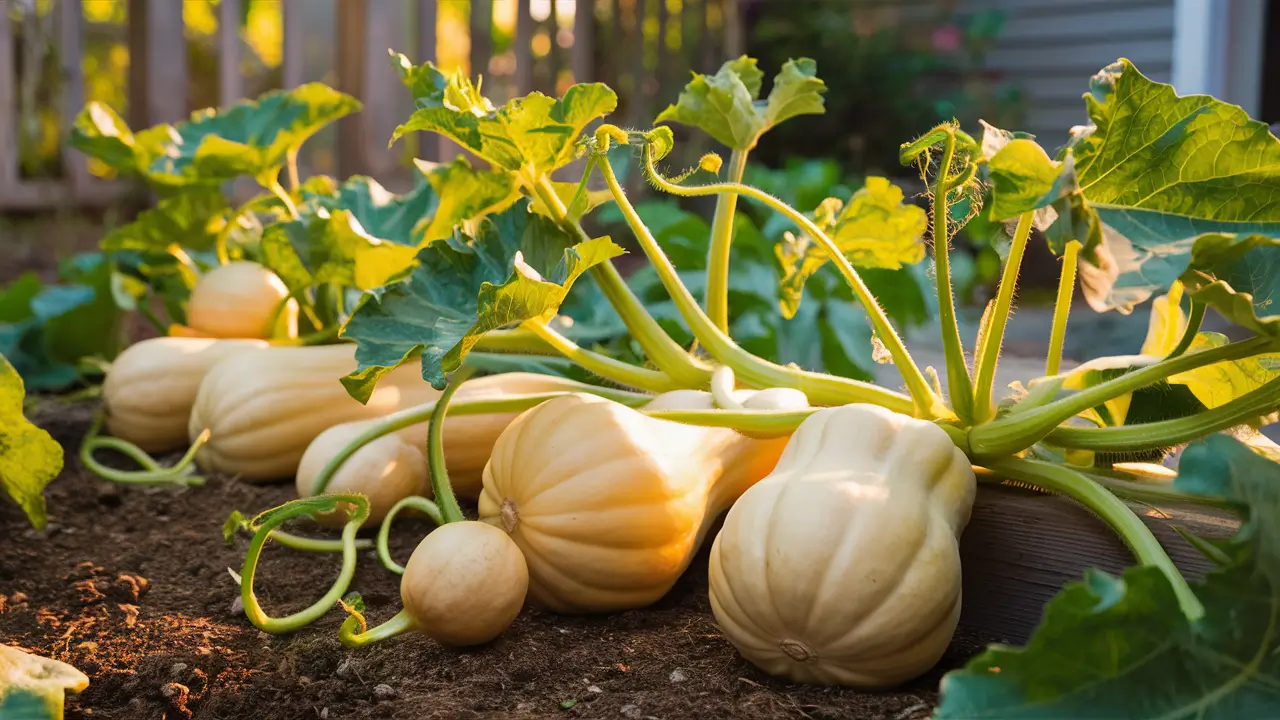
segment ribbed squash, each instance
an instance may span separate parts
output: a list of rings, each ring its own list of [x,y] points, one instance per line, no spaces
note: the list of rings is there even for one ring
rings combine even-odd
[[[957,539],[969,518],[975,492],[975,475],[967,458],[936,425],[868,404],[818,410],[795,431],[774,472],[745,492],[729,512],[710,553],[710,600],[717,622],[744,657],[770,674],[798,682],[875,687],[895,685],[924,673],[939,660],[954,634],[961,607],[961,570]]]
[[[307,446],[326,429],[345,422],[378,417],[434,399],[439,393],[423,380],[416,362],[404,364],[382,378],[366,405],[350,397],[338,379],[356,367],[354,344],[309,347],[273,346],[255,353],[233,356],[213,367],[200,387],[187,429],[191,439],[207,428],[212,435],[196,456],[199,466],[206,470],[238,475],[247,480],[280,479],[294,477]]]
[[[260,264],[246,261],[239,261],[215,268],[200,278],[190,296],[187,309],[187,324],[191,329],[214,337],[243,338],[297,337],[298,306],[296,300],[288,299],[289,291],[280,277]]]
[[[379,438],[361,447],[340,466],[328,485],[327,492],[364,493],[370,500],[369,524],[377,524],[394,504],[404,497],[414,494],[430,496],[428,471],[425,458],[428,424],[423,422]],[[472,415],[449,415],[445,421],[444,442],[446,464],[455,494],[461,498],[475,500],[480,494],[484,469],[499,436],[519,413],[497,413]],[[569,380],[536,373],[506,373],[473,379],[461,386],[453,402],[487,398],[566,391],[573,386]],[[378,418],[340,424],[327,429],[311,442],[301,460],[295,481],[300,496],[309,495],[320,472],[335,455],[364,430],[382,420]],[[338,527],[345,521],[345,517],[337,517]]]
[[[479,506],[480,518],[506,529],[526,556],[530,575],[530,597],[548,608],[563,613],[596,613],[638,608],[653,603],[666,593],[684,571],[713,520],[744,491],[772,469],[787,439],[754,440],[727,429],[694,427],[652,418],[618,403],[590,395],[572,394],[547,402],[520,415],[500,436],[485,472]]]
[[[267,342],[260,340],[213,339],[181,337],[160,337],[141,341],[127,348],[112,363],[103,383],[103,396],[107,412],[106,425],[111,434],[135,444],[151,454],[183,448],[188,442],[188,421],[201,383],[212,365],[236,353],[267,348]]]

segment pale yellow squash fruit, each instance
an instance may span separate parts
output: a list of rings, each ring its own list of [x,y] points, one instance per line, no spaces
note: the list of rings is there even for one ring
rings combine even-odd
[[[280,277],[260,264],[247,261],[237,261],[213,269],[201,277],[192,291],[187,306],[187,325],[194,330],[214,337],[231,338],[297,337],[298,304],[293,298],[285,302],[290,292]]]
[[[377,525],[396,502],[410,495],[430,495],[428,470],[425,458],[428,424],[424,421],[379,438],[359,448],[336,471],[325,491],[332,493],[363,493],[370,499],[370,513],[367,525]],[[443,440],[446,464],[455,496],[473,501],[479,496],[484,468],[499,436],[519,413],[511,412],[468,415],[451,415],[446,418]],[[453,402],[564,391],[574,386],[571,381],[547,375],[531,373],[505,373],[470,380],[461,386]],[[309,444],[299,464],[295,482],[300,497],[310,495],[317,477],[330,460],[361,433],[384,419],[378,418],[345,423],[326,429]],[[345,522],[346,513],[339,513],[330,521],[338,528]]]
[[[515,620],[523,606],[529,584],[529,574],[525,558],[510,537],[499,528],[477,521],[462,521],[447,524],[431,532],[417,546],[406,565],[400,588],[402,602],[416,629],[443,644],[451,646],[479,645],[496,638]]]
[[[772,469],[787,440],[753,440],[728,429],[695,427],[653,418],[620,404],[591,395],[573,394],[551,400],[520,415],[499,437],[485,472],[479,506],[480,518],[506,529],[523,552],[529,565],[531,598],[558,613],[600,613],[644,607],[660,599],[683,573],[714,519],[744,491]]]
[[[954,634],[961,607],[961,570],[957,539],[969,519],[975,491],[975,475],[968,459],[936,425],[870,405],[850,405],[817,411],[794,432],[774,472],[745,492],[728,514],[710,552],[710,601],[718,625],[743,656],[766,672],[795,682],[873,687],[893,686],[926,672],[939,660]]]
[[[295,476],[306,448],[322,431],[341,423],[384,416],[392,412],[432,400],[439,395],[421,376],[417,363],[406,363],[384,376],[365,405],[350,397],[339,379],[356,367],[354,344],[306,347],[274,346],[249,354],[235,355],[215,365],[202,382],[188,424],[188,435],[192,440],[207,428],[212,434],[195,458],[202,469],[236,475],[248,480],[286,479]]]
[[[266,341],[246,339],[216,339],[181,337],[160,337],[141,341],[125,349],[112,363],[103,383],[107,430],[113,435],[136,445],[150,453],[166,452],[184,447],[188,442],[188,422],[200,385],[208,371],[218,362],[236,353],[267,348]]]

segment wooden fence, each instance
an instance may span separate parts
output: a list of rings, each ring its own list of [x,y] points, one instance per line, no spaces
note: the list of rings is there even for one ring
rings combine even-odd
[[[494,11],[515,3],[514,68],[505,68],[504,83],[516,95],[537,89],[553,93],[561,71],[571,71],[574,81],[605,81],[620,92],[619,116],[635,126],[651,121],[658,86],[683,83],[690,68],[707,69],[744,49],[739,0],[471,0],[469,20],[471,74],[483,74],[490,89]],[[333,15],[333,39],[309,36],[304,17],[326,3],[321,0],[277,0],[282,3],[282,85],[288,89],[311,79],[304,75],[304,57],[316,44],[333,42],[330,53],[337,88],[363,101],[366,111],[340,121],[335,146],[337,175],[364,173],[379,176],[404,171],[403,157],[385,148],[392,129],[412,108],[386,56],[388,47],[402,49],[417,61],[436,58],[440,5],[458,0],[328,0]],[[110,204],[134,189],[129,182],[100,180],[89,173],[85,157],[73,151],[61,153],[58,177],[24,178],[19,168],[18,95],[26,89],[18,76],[18,28],[27,52],[33,43],[54,42],[60,73],[60,137],[64,139],[85,98],[83,67],[84,3],[109,0],[54,0],[49,13],[36,13],[37,0],[0,0],[0,210],[38,210]],[[185,119],[193,108],[187,106],[189,71],[183,0],[127,0],[128,121],[134,129]],[[243,0],[217,0],[218,104],[230,104],[245,95],[241,59],[246,46],[239,34]],[[418,148],[419,156],[438,159],[452,151],[445,144]],[[572,22],[562,27],[556,23],[566,6],[573,9]],[[542,53],[534,53],[533,40],[544,34]],[[536,3],[544,10],[540,20],[530,11]],[[681,42],[663,42],[676,30]]]

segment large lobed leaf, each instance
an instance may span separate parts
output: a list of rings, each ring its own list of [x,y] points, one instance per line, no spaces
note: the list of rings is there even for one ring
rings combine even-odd
[[[996,645],[944,678],[937,718],[1102,718],[1237,719],[1274,717],[1280,695],[1280,466],[1228,436],[1214,436],[1190,445],[1183,454],[1175,489],[1231,499],[1247,509],[1248,519],[1240,533],[1220,552],[1229,563],[1192,588],[1205,607],[1205,617],[1193,622],[1183,614],[1168,579],[1155,567],[1135,567],[1116,578],[1097,570],[1088,571],[1083,582],[1069,586],[1048,604],[1041,625],[1024,649]]]
[[[61,472],[63,465],[63,452],[61,447],[48,433],[29,422],[23,415],[24,386],[22,378],[4,356],[0,354],[0,483],[9,497],[23,509],[35,529],[43,529],[46,523],[46,508],[42,490]]]
[[[589,123],[613,111],[617,103],[616,94],[603,83],[573,84],[559,100],[537,92],[513,99],[501,107],[496,107],[480,93],[480,87],[458,71],[448,78],[430,62],[415,67],[404,55],[392,52],[391,61],[414,98],[417,109],[407,122],[396,128],[391,139],[392,144],[407,132],[426,131],[444,135],[489,163],[496,170],[526,173],[535,180],[574,160],[576,139]]]
[[[155,207],[141,212],[134,221],[109,231],[99,244],[104,251],[134,250],[144,252],[163,252],[171,245],[194,250],[208,250],[214,246],[217,236],[225,225],[228,206],[220,189],[215,187],[197,186],[159,200]]]
[[[1193,257],[1201,236],[1209,233],[1244,238],[1252,234],[1280,238],[1280,142],[1263,123],[1251,120],[1239,107],[1204,96],[1178,97],[1171,86],[1150,81],[1124,58],[1097,73],[1085,98],[1091,125],[1077,130],[1057,161],[1052,160],[1030,140],[1013,140],[988,160],[999,220],[1036,208],[1053,207],[1058,221],[1046,231],[1056,251],[1072,238],[1083,243],[1081,275],[1087,301],[1097,310],[1116,308],[1126,312],[1195,267]],[[1216,305],[1235,303],[1217,290],[1209,293]]]
[[[751,150],[766,131],[789,118],[804,114],[822,114],[825,109],[822,95],[826,89],[825,83],[816,77],[816,62],[807,58],[788,60],[774,80],[768,99],[759,99],[763,77],[755,59],[743,56],[727,62],[713,75],[694,74],[674,105],[669,106],[657,118],[657,122],[674,122],[697,127],[728,147],[737,150]]]
[[[255,100],[245,99],[224,109],[207,109],[194,113],[188,121],[161,125],[134,133],[114,111],[100,103],[89,103],[76,118],[71,135],[70,144],[118,171],[138,174],[161,186],[179,187],[197,184],[215,184],[247,174],[264,182],[274,181],[288,156],[325,125],[362,108],[359,101],[320,83],[308,83],[287,91],[272,91]]]
[[[480,336],[491,330],[554,315],[575,280],[587,269],[624,252],[606,236],[572,245],[573,238],[551,220],[530,211],[528,200],[521,200],[506,211],[478,220],[474,236],[458,235],[428,244],[417,253],[417,265],[407,279],[368,292],[342,330],[342,337],[356,341],[358,368],[342,381],[354,398],[366,401],[379,378],[420,351],[423,377],[437,387],[443,387],[447,374],[458,368]]]
[[[330,282],[369,291],[399,276],[411,266],[419,246],[423,243],[421,228],[440,202],[431,185],[424,183],[404,195],[394,195],[370,177],[356,176],[346,181],[331,194],[312,196],[300,219],[273,224],[263,232],[262,245],[265,264],[279,274],[293,292]]]

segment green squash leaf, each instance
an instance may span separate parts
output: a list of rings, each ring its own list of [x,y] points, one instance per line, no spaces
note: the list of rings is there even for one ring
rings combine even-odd
[[[763,77],[755,59],[744,56],[723,64],[715,75],[695,74],[675,103],[657,116],[656,122],[674,122],[697,127],[728,147],[738,150],[748,150],[754,147],[761,135],[785,120],[803,114],[822,114],[825,110],[822,94],[826,91],[825,83],[816,77],[816,63],[810,59],[788,60],[774,80],[773,87],[767,100],[759,100]]]
[[[1091,125],[1076,133],[1057,162],[1030,147],[1031,141],[1011,142],[992,157],[989,164],[999,218],[1010,218],[1027,209],[1053,207],[1058,219],[1046,232],[1056,252],[1071,238],[1084,243],[1080,274],[1087,301],[1098,311],[1114,308],[1126,312],[1152,295],[1163,290],[1193,266],[1191,255],[1200,235],[1213,234],[1280,236],[1280,142],[1262,122],[1250,120],[1239,107],[1204,96],[1178,97],[1171,86],[1148,80],[1127,60],[1122,59],[1097,73],[1085,98]]]
[[[590,122],[613,111],[617,103],[616,94],[604,84],[573,84],[559,101],[537,92],[511,100],[499,109],[480,94],[480,87],[458,72],[447,78],[430,62],[415,67],[404,55],[392,52],[392,64],[400,73],[403,82],[413,95],[417,109],[408,121],[395,129],[390,140],[392,144],[407,132],[428,131],[444,135],[491,164],[495,170],[521,171],[536,179],[573,161],[578,136]]]
[[[1206,408],[1216,408],[1259,387],[1280,376],[1280,353],[1269,353],[1234,361],[1222,362],[1170,376],[1168,383],[1185,385]],[[1225,335],[1211,332],[1201,332],[1196,336],[1187,352],[1196,352],[1222,346],[1230,341]]]
[[[469,224],[486,215],[502,212],[521,197],[514,175],[509,172],[474,170],[465,156],[460,156],[451,163],[435,163],[419,160],[415,163],[440,200],[434,214],[423,220],[424,225],[418,229],[427,242],[444,239],[452,235],[455,227],[461,225],[465,233],[470,230]]]
[[[214,187],[198,186],[172,196],[160,199],[155,207],[141,212],[133,222],[112,230],[101,240],[100,247],[106,251],[134,250],[145,252],[162,252],[171,245],[199,251],[213,248],[218,234],[225,226],[225,213],[228,207],[221,191]]]
[[[400,275],[412,265],[419,246],[423,243],[420,227],[431,215],[439,201],[434,189],[426,183],[403,195],[394,195],[370,177],[355,176],[338,187],[334,195],[313,197],[300,220],[277,223],[266,228],[261,241],[265,264],[279,274],[291,291],[332,283],[367,290],[381,286]]]
[[[1087,571],[1083,582],[1068,586],[1047,605],[1042,623],[1024,649],[995,645],[943,679],[936,719],[945,720],[1091,717],[1229,720],[1275,716],[1280,671],[1280,467],[1232,438],[1219,435],[1195,442],[1183,452],[1176,489],[1232,498],[1247,509],[1248,520],[1228,546],[1231,565],[1211,572],[1205,582],[1192,585],[1207,614],[1193,623],[1182,612],[1167,577],[1155,567],[1134,567],[1116,578],[1098,570]]]
[[[61,472],[63,465],[63,452],[61,446],[45,431],[30,423],[23,415],[24,386],[22,378],[4,356],[0,354],[0,482],[9,497],[21,507],[34,527],[42,531],[47,521],[43,489]]]
[[[1196,238],[1192,249],[1190,266],[1180,278],[1194,299],[1205,303],[1236,324],[1264,335],[1280,336],[1280,304],[1275,301],[1280,295],[1280,238],[1257,235],[1249,236],[1210,234]]]
[[[356,342],[358,369],[342,380],[353,397],[366,401],[379,378],[420,350],[424,378],[440,389],[449,373],[458,368],[480,336],[488,331],[534,318],[550,318],[563,301],[571,285],[586,269],[624,252],[605,236],[570,246],[573,238],[545,217],[530,212],[528,200],[522,200],[506,211],[480,220],[474,237],[460,236],[428,244],[417,254],[417,266],[405,280],[367,292],[340,334]]]
[[[217,184],[246,174],[264,183],[273,181],[292,153],[324,126],[361,108],[360,102],[321,83],[308,83],[287,91],[272,91],[255,100],[243,100],[223,109],[207,109],[193,114],[190,120],[172,125],[162,124],[134,134],[111,109],[99,103],[89,103],[74,121],[70,144],[118,171],[133,172],[160,186],[180,187],[196,184]]]
[[[854,194],[848,204],[841,208],[838,200],[828,199],[815,212],[815,220],[820,227],[827,231],[839,250],[857,267],[895,269],[920,262],[924,257],[923,236],[928,226],[928,218],[924,210],[915,205],[903,204],[903,191],[884,178],[868,177],[865,186]],[[791,236],[777,247],[777,258],[783,270],[783,278],[780,284],[780,306],[784,317],[793,318],[800,302],[805,282],[827,262],[826,252],[806,236]]]

